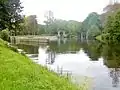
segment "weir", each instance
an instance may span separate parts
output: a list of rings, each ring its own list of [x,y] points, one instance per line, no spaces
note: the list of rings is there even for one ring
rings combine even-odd
[[[51,41],[57,40],[57,37],[55,36],[41,36],[35,35],[32,35],[28,36],[11,36],[10,38],[10,42],[13,43],[19,44],[20,43],[28,42],[29,44],[29,42],[36,43],[36,42],[39,43],[49,43]]]

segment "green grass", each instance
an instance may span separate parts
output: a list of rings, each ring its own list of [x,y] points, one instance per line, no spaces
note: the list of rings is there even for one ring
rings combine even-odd
[[[58,76],[58,75],[53,72],[50,72],[45,68],[39,65],[34,63],[26,57],[19,54],[15,52],[8,48],[6,42],[0,39],[0,90],[82,90],[84,89],[79,89],[73,84],[68,80],[63,77]]]

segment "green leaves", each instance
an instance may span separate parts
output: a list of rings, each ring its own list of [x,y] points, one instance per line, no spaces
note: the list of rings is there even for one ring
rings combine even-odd
[[[116,11],[118,12],[112,13],[109,17],[108,15],[107,21],[104,28],[104,33],[108,33],[110,34],[106,37],[109,37],[109,40],[106,41],[117,43],[115,42],[119,42],[120,40],[119,41],[120,35],[120,11]]]
[[[9,32],[7,28],[6,30],[2,30],[0,33],[0,38],[1,38],[6,41],[9,41]]]
[[[97,35],[101,35],[99,34],[101,33],[99,29],[96,25],[92,25],[90,29],[88,31],[88,35],[89,39],[97,36]]]
[[[8,28],[10,30],[14,30],[16,32],[17,29],[20,29],[18,28],[20,23],[22,22],[22,18],[23,18],[20,13],[21,13],[23,7],[21,7],[21,5],[20,0],[1,0],[3,1],[0,0],[0,30],[2,30]]]

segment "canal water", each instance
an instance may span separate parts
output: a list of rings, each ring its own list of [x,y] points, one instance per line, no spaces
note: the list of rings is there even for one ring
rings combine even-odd
[[[90,80],[91,89],[89,90],[120,90],[120,45],[109,45],[101,43],[97,41],[89,41],[71,40],[59,40],[51,42],[48,44],[38,44],[40,43],[34,44],[29,42],[18,44],[17,45],[19,49],[23,49],[32,60],[37,63],[43,65],[47,65],[52,69],[56,71],[58,67],[62,68],[64,70],[72,72],[72,75],[76,78],[76,82],[79,83],[81,83],[81,77],[88,77]]]

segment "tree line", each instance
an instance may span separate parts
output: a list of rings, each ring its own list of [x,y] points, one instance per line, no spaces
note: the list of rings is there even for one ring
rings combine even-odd
[[[80,22],[72,20],[66,21],[67,20],[57,19],[55,18],[53,13],[52,11],[48,11],[45,15],[46,20],[44,21],[45,25],[39,24],[38,24],[36,15],[32,15],[28,16],[21,15],[21,14],[23,7],[22,8],[20,0],[1,0],[0,3],[0,31],[3,32],[1,36],[5,36],[4,35],[8,30],[7,35],[9,32],[9,34],[14,36],[19,35],[39,35],[43,34],[50,35],[56,35],[59,30],[64,31],[69,35],[71,36],[75,36],[79,33],[88,31],[88,29],[92,29],[87,32],[92,36],[94,36],[98,34],[99,32],[98,27],[100,26],[96,26],[99,24],[99,19],[98,21],[99,15],[96,13],[92,13],[83,21],[85,22]],[[92,31],[93,33],[95,28],[97,31],[95,35],[92,35]],[[5,32],[4,29],[7,29]],[[95,22],[95,23],[92,22],[96,21]],[[90,23],[87,23],[88,22]]]
[[[104,13],[100,15],[95,12],[90,13],[86,19],[82,22],[74,21],[76,20],[72,20],[66,21],[68,20],[57,19],[54,17],[54,13],[51,11],[50,10],[46,12],[44,16],[45,16],[46,20],[44,21],[44,25],[38,23],[37,20],[37,16],[35,15],[26,16],[21,14],[23,8],[21,5],[21,4],[20,0],[0,0],[0,33],[1,31],[0,37],[5,38],[4,35],[11,35],[15,36],[18,35],[57,35],[57,32],[60,31],[66,31],[64,32],[68,34],[68,36],[77,36],[81,37],[82,36],[85,38],[90,39],[94,39],[96,36],[105,34],[103,38],[105,38],[105,40],[112,40],[116,41],[117,40],[119,41],[119,27],[120,12],[118,11],[120,7],[120,4],[118,3],[114,3],[113,5],[109,5],[104,8]],[[107,20],[106,18],[107,16]]]

